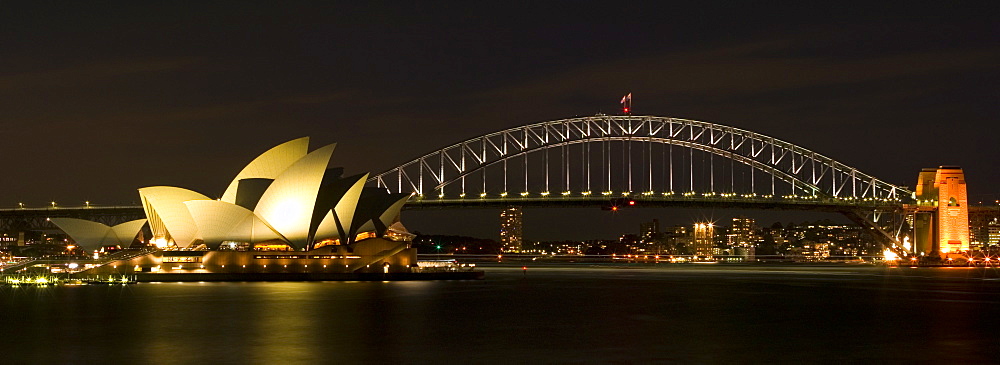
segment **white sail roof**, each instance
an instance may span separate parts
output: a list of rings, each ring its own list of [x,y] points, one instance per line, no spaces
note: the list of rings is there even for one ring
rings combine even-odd
[[[248,242],[252,243],[283,238],[251,211],[238,205],[222,201],[206,200],[192,200],[185,203],[198,227],[199,233],[204,242],[208,247],[217,248],[221,242],[226,241]]]
[[[334,207],[333,212],[341,222],[342,227],[346,230],[350,230],[358,203],[360,197],[366,181],[369,175],[367,173],[357,181],[341,198]]]
[[[396,221],[400,214],[401,210],[410,197],[411,196],[404,196],[391,205],[387,210],[380,215],[379,219],[383,224],[384,226],[389,227]]]
[[[117,237],[113,234],[110,227],[101,223],[75,218],[51,218],[50,221],[65,232],[79,245],[88,251],[99,249],[105,241],[110,240],[117,241]]]
[[[72,218],[51,218],[50,221],[65,232],[80,246],[88,251],[98,250],[104,245],[118,245],[123,246],[129,244],[138,232],[142,225],[146,223],[146,219],[141,219],[127,222],[111,227],[101,223],[82,219]]]
[[[223,241],[256,242],[282,240],[295,247],[306,247],[311,240],[333,238],[386,228],[398,220],[399,212],[409,197],[388,196],[386,192],[366,192],[367,174],[341,178],[342,169],[329,169],[329,162],[337,144],[331,144],[308,153],[308,136],[277,145],[255,158],[236,175],[220,199],[214,200],[200,193],[177,187],[157,186],[138,189],[155,240],[165,238],[181,248],[202,242],[213,248]],[[119,227],[96,226],[89,223],[67,223],[79,227],[81,241],[96,242],[108,240],[130,241],[142,223],[135,222]]]
[[[410,196],[404,196],[391,205],[376,218],[381,222],[384,227],[390,227],[398,218],[402,208],[408,200]],[[368,220],[359,227],[355,233],[370,232],[376,230],[376,226],[373,220]],[[379,232],[380,235],[385,232]]]
[[[206,196],[194,191],[182,188],[166,186],[155,186],[138,189],[140,194],[147,217],[149,218],[154,237],[164,237],[169,235],[177,246],[184,247],[188,246],[198,239],[198,227],[184,203],[191,200],[212,200]]]
[[[330,239],[340,237],[340,230],[337,225],[337,220],[346,233],[350,230],[357,206],[369,174],[359,175],[357,180],[338,199],[333,209],[327,212],[321,221],[315,234],[315,239]]]
[[[340,231],[336,223],[336,218],[334,217],[332,209],[327,211],[320,223],[315,234],[315,239],[319,240],[328,239],[336,239],[340,237]]]
[[[262,178],[275,179],[290,166],[306,155],[308,151],[309,137],[302,137],[278,145],[261,154],[244,167],[231,182],[225,191],[221,199],[222,201],[230,203],[235,203],[239,180],[250,178]]]
[[[261,197],[254,211],[260,217],[291,243],[294,247],[302,247],[309,243],[309,231],[318,193],[331,156],[337,144],[332,144],[320,148],[310,153],[297,161],[278,176]]]
[[[119,245],[124,246],[130,244],[142,227],[147,221],[147,219],[139,219],[136,220],[125,222],[111,227],[112,231],[119,241]]]

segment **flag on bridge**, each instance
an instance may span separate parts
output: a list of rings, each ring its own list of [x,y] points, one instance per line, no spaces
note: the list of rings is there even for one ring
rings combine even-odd
[[[629,93],[628,94],[624,96],[621,100],[622,109],[624,114],[630,114],[632,101],[632,95],[633,94]]]

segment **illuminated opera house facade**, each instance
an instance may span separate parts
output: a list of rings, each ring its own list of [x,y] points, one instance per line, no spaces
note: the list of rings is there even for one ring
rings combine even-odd
[[[343,176],[343,168],[328,166],[336,144],[324,146],[310,152],[308,136],[280,144],[258,156],[239,172],[218,200],[189,189],[169,186],[143,187],[139,191],[146,219],[110,227],[99,223],[70,218],[53,218],[52,221],[84,248],[95,249],[108,244],[127,245],[147,222],[152,236],[148,241],[160,250],[91,269],[89,274],[138,273],[372,273],[408,272],[416,263],[416,250],[411,247],[412,236],[399,222],[399,213],[410,194],[391,194],[382,188],[364,187],[368,174]]]

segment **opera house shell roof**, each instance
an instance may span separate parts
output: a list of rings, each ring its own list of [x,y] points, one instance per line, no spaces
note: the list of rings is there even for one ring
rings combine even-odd
[[[179,187],[159,186],[140,188],[139,192],[155,243],[159,246],[196,247],[203,244],[209,248],[217,248],[224,242],[246,243],[283,242],[297,249],[311,248],[314,242],[324,240],[338,240],[345,244],[351,243],[358,234],[367,232],[382,237],[397,219],[409,194],[391,194],[383,189],[364,186],[368,174],[343,177],[343,169],[329,166],[335,143],[308,152],[308,136],[275,146],[254,159],[236,175],[218,200],[200,193]]]
[[[106,245],[128,246],[137,235],[147,220],[143,219],[135,220],[119,224],[114,226],[110,226],[97,222],[74,218],[51,218],[50,221],[73,238],[77,245],[88,251],[97,250]]]

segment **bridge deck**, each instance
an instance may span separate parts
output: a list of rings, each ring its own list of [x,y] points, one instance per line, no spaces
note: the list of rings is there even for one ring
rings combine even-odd
[[[477,197],[461,198],[413,197],[403,208],[408,209],[521,206],[577,207],[584,206],[597,207],[627,204],[628,199],[634,201],[638,207],[725,207],[741,209],[815,210],[837,212],[860,209],[864,210],[879,209],[901,209],[904,205],[902,201],[882,199],[851,199],[764,197],[718,196],[646,196],[642,195],[624,196],[565,196],[555,195],[542,197],[538,196],[524,197],[514,195],[507,197]],[[60,207],[0,209],[0,218],[55,217],[68,217],[114,215],[132,216],[145,214],[141,206],[90,206],[86,207]]]
[[[779,198],[711,197],[657,196],[633,196],[629,197],[595,196],[583,197],[575,196],[524,197],[517,196],[500,198],[487,197],[483,198],[422,198],[416,197],[408,202],[404,209],[422,209],[472,207],[493,207],[514,206],[537,207],[608,207],[617,206],[622,208],[633,207],[688,207],[778,210],[811,210],[833,212],[842,212],[860,210],[895,210],[903,208],[903,202],[888,200],[801,199]],[[629,205],[630,200],[635,205]]]

